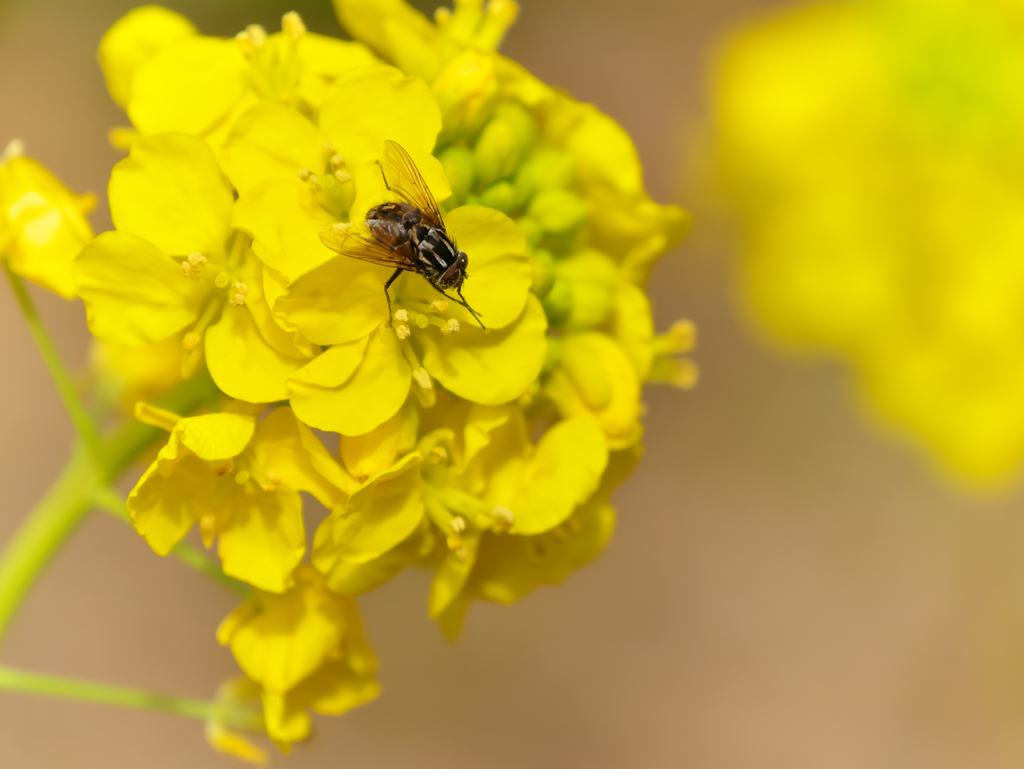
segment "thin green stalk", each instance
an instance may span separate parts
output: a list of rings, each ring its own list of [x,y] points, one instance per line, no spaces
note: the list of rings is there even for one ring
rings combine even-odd
[[[99,439],[95,424],[84,407],[68,372],[64,366],[54,345],[40,318],[32,300],[21,278],[11,270],[7,260],[0,259],[31,333],[81,440],[95,456],[99,449]]]
[[[161,434],[159,430],[130,418],[101,441],[97,455],[78,447],[68,464],[48,491],[23,522],[0,555],[0,639],[4,634],[31,586],[56,552],[92,507],[97,489],[110,486]],[[202,403],[210,401],[218,392],[206,372],[180,384],[156,403],[161,407],[180,413],[190,413]]]
[[[229,727],[256,731],[262,729],[262,720],[258,713],[241,708],[227,708],[224,704],[189,698],[172,697],[135,689],[27,672],[0,665],[0,690],[27,693],[120,706],[134,709],[158,711],[207,721],[215,713]]]
[[[178,560],[197,571],[210,577],[243,599],[249,597],[250,589],[246,584],[225,574],[215,560],[201,550],[183,541],[177,544],[170,554]],[[94,498],[96,504],[115,518],[131,526],[132,522],[124,502],[120,496],[110,488],[101,488],[96,491]]]

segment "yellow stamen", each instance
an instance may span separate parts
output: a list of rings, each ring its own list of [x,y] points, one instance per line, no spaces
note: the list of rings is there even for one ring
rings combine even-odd
[[[218,476],[222,476],[230,472],[234,469],[234,462],[230,459],[225,459],[215,468],[215,472]]]
[[[442,333],[447,336],[456,333],[460,330],[460,325],[458,319],[450,318],[446,326],[441,329]]]
[[[187,332],[182,339],[182,347],[185,352],[190,353],[194,351],[200,340],[200,334],[193,332]]]
[[[444,29],[450,24],[452,15],[451,10],[446,7],[438,7],[435,12],[434,18],[435,22],[439,28]]]
[[[445,312],[448,310],[449,304],[446,300],[433,300],[430,304],[430,308],[438,311],[439,312]]]
[[[336,178],[338,182],[344,184],[350,182],[352,178],[351,174],[346,170],[340,169],[334,172],[334,178]]]
[[[311,170],[309,168],[305,167],[296,172],[301,181],[308,181],[312,174]]]
[[[465,519],[460,516],[456,516],[451,519],[450,526],[452,531],[457,534],[465,531],[467,525]]]
[[[323,190],[323,185],[315,174],[310,173],[307,182],[308,187],[311,193],[317,194]]]
[[[429,374],[426,369],[421,367],[412,372],[412,376],[422,389],[427,390],[432,390],[432,381]]]
[[[494,518],[493,529],[499,532],[506,532],[510,530],[515,522],[514,514],[511,510],[503,506],[496,506],[491,512],[492,517]]]
[[[267,38],[267,34],[264,28],[258,24],[251,24],[246,27],[246,33],[256,48],[262,47],[265,43]]]
[[[246,294],[248,290],[247,284],[239,282],[236,282],[232,287],[233,292],[229,299],[230,303],[235,306],[240,306],[244,304]]]
[[[411,331],[410,327],[406,324],[402,323],[395,327],[395,332],[399,340],[405,340],[411,336]]]
[[[303,36],[307,31],[306,26],[297,12],[292,11],[285,14],[282,18],[282,31],[293,40],[297,40]]]
[[[346,162],[344,157],[341,153],[336,153],[331,156],[330,161],[329,160],[332,169],[337,170],[345,166]]]
[[[400,323],[408,323],[409,319],[409,312],[405,309],[400,309],[394,313],[394,319]]]
[[[181,263],[183,274],[188,278],[194,278],[198,276],[201,271],[203,266],[207,263],[207,259],[197,252],[190,254],[188,258]]]
[[[275,491],[279,486],[282,480],[275,472],[271,471],[267,473],[266,479],[266,483],[263,488],[269,492]]]

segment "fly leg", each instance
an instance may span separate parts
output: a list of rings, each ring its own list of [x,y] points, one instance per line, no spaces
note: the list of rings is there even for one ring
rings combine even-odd
[[[456,289],[460,298],[456,299],[450,296],[443,290],[432,283],[430,283],[435,289],[448,299],[462,306],[467,309],[476,321],[485,332],[489,330],[487,328],[482,322],[476,311],[465,301],[460,288]]]
[[[387,190],[391,191],[390,185],[389,185],[385,175],[383,167],[379,160],[376,162],[380,170],[384,184]]]
[[[387,300],[388,308],[389,326],[392,326],[392,305],[390,295],[388,290],[397,278],[401,275],[404,270],[398,267],[388,280],[384,286],[384,292]]]

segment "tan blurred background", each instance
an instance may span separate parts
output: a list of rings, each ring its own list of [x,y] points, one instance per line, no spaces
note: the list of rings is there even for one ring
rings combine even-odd
[[[747,0],[523,0],[523,13],[504,50],[540,76],[611,113],[635,136],[655,199],[681,202],[698,217],[694,236],[660,265],[651,284],[660,327],[683,315],[699,323],[702,382],[695,392],[649,391],[648,458],[617,498],[621,521],[610,551],[559,589],[545,589],[515,607],[474,606],[459,646],[448,647],[426,617],[426,578],[408,573],[363,601],[369,633],[380,658],[384,694],[378,702],[339,719],[318,719],[316,739],[274,764],[291,767],[541,767],[693,767],[701,769],[915,769],[1017,767],[1024,759],[1024,517],[1018,497],[981,500],[965,497],[855,412],[838,369],[783,360],[761,347],[735,314],[727,278],[732,227],[703,180],[708,59],[719,36],[752,13],[782,3]],[[0,650],[0,661],[32,669],[205,698],[237,668],[212,635],[232,597],[172,560],[161,561],[124,525],[98,515],[85,523],[34,590]],[[107,97],[93,54],[101,33],[133,2],[0,1],[0,144],[15,136],[76,189],[102,192],[116,153],[106,145],[105,130],[125,120]],[[0,692],[0,767],[106,769],[233,766],[206,747],[200,722]],[[0,291],[0,485],[4,489],[0,541],[6,540],[65,459],[72,430],[7,290]],[[296,8],[314,31],[338,32],[326,1],[283,5],[271,2],[175,0],[166,4],[191,16],[205,33],[228,35],[256,20],[275,30],[282,12]],[[80,305],[38,297],[68,362],[82,366],[88,337]],[[99,230],[110,226],[102,206],[93,219]]]

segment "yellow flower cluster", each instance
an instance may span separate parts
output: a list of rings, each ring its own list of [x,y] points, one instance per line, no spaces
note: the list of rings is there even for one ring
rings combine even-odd
[[[129,12],[104,35],[98,55],[111,93],[133,125],[111,131],[111,140],[129,153],[112,171],[107,195],[115,228],[47,265],[44,284],[84,301],[90,330],[104,346],[96,357],[138,419],[170,435],[129,496],[128,508],[138,534],[164,556],[196,525],[226,574],[251,586],[251,598],[224,620],[218,634],[247,676],[223,697],[261,699],[267,732],[282,749],[310,734],[309,710],[336,714],[376,697],[375,661],[363,634],[355,599],[412,565],[433,571],[428,612],[454,638],[473,599],[511,603],[539,585],[557,583],[601,551],[615,527],[609,496],[642,454],[641,386],[650,380],[692,386],[694,330],[686,321],[657,336],[643,287],[653,262],[685,234],[689,218],[677,207],[656,205],[646,194],[634,144],[612,119],[548,86],[494,51],[518,11],[511,0],[462,0],[430,22],[399,0],[338,1],[336,10],[358,43],[310,34],[295,13],[285,14],[280,33],[250,26],[233,39],[205,37],[177,13],[151,5]],[[443,212],[445,228],[470,259],[463,295],[487,326],[415,273],[406,272],[391,286],[391,307],[382,289],[392,270],[328,249],[333,234],[362,226],[370,207],[393,197],[380,166],[386,140],[396,142],[409,153]],[[63,238],[89,238],[79,201],[28,164],[39,200],[4,207],[40,222],[64,216]],[[204,413],[179,415],[135,400],[207,369],[224,398]],[[221,751],[258,763],[263,753],[213,721],[207,735]],[[31,277],[41,276],[36,240],[10,249],[9,262]],[[302,491],[329,510],[309,540],[304,525]],[[13,158],[0,171],[2,199],[15,194],[6,176],[26,162]],[[329,452],[313,429],[335,434]]]
[[[864,0],[805,4],[751,25],[727,44],[717,73],[717,109],[723,161],[747,230],[739,274],[741,292],[760,326],[785,346],[838,356],[853,368],[859,388],[875,408],[964,479],[981,484],[1002,483],[1019,474],[1024,454],[1024,233],[1024,151],[1020,139],[1024,129],[1024,29],[1019,4],[993,0]]]

